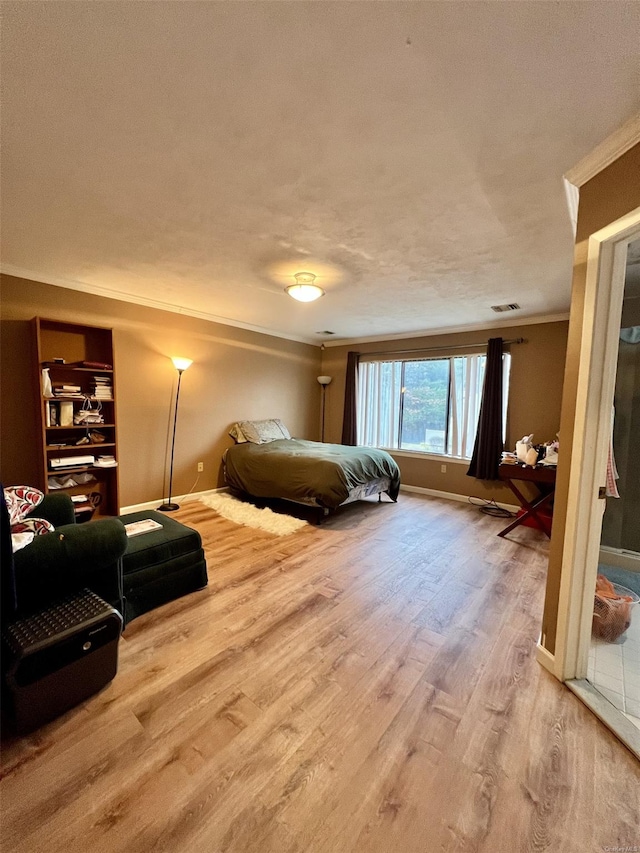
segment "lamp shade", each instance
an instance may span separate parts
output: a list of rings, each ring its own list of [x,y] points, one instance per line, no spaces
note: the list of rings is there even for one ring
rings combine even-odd
[[[333,377],[325,375],[321,375],[323,376],[318,376],[317,379],[318,383],[323,386],[326,386],[331,383]]]
[[[307,272],[300,272],[294,275],[297,284],[286,287],[286,292],[293,298],[301,302],[309,302],[314,301],[324,295],[324,290],[314,283],[316,278],[315,274]]]
[[[193,360],[187,358],[179,357],[172,357],[171,359],[175,367],[178,371],[182,372],[186,370],[190,367],[193,362]]]

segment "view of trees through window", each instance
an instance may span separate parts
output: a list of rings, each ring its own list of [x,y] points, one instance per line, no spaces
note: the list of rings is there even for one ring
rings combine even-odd
[[[470,353],[460,356],[403,361],[360,362],[358,377],[358,443],[363,445],[455,456],[459,458],[469,458],[472,453],[477,427],[486,361],[485,354]],[[506,424],[510,354],[504,354],[503,407],[503,420]]]
[[[448,403],[450,380],[450,359],[414,361],[404,363],[402,418],[400,448],[446,454],[447,442]]]

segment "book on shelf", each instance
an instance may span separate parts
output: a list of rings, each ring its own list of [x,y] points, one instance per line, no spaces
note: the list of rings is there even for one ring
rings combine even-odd
[[[92,465],[96,462],[94,455],[77,455],[79,456],[56,457],[49,458],[49,464],[52,469],[61,468],[68,468],[78,466]]]
[[[59,426],[69,426],[73,425],[73,419],[74,415],[73,404],[72,402],[59,402]]]
[[[45,423],[46,427],[54,427],[59,426],[60,422],[59,418],[60,414],[59,403],[57,402],[47,401],[45,404]]]

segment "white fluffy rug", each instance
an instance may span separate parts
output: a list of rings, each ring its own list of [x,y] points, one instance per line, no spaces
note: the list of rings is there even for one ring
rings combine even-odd
[[[285,536],[293,533],[307,526],[307,522],[290,516],[275,513],[268,508],[260,509],[250,503],[244,502],[228,494],[223,493],[210,495],[200,498],[200,502],[213,509],[220,515],[238,524],[263,530],[278,536]]]

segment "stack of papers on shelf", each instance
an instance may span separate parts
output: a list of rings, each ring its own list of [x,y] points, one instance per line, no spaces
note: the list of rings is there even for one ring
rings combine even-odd
[[[92,394],[95,398],[102,400],[113,400],[113,390],[110,378],[105,376],[98,376],[96,375],[91,386]]]
[[[77,399],[83,399],[84,396],[81,392],[81,386],[74,384],[58,384],[54,383],[53,388],[53,392],[56,397],[61,397]]]
[[[105,456],[100,456],[96,459],[94,463],[96,467],[101,467],[105,468],[112,467],[117,467],[117,462],[114,456],[110,455]]]
[[[131,537],[139,535],[159,529],[162,529],[162,524],[152,519],[145,519],[138,521],[129,523],[124,525],[128,537]]]

